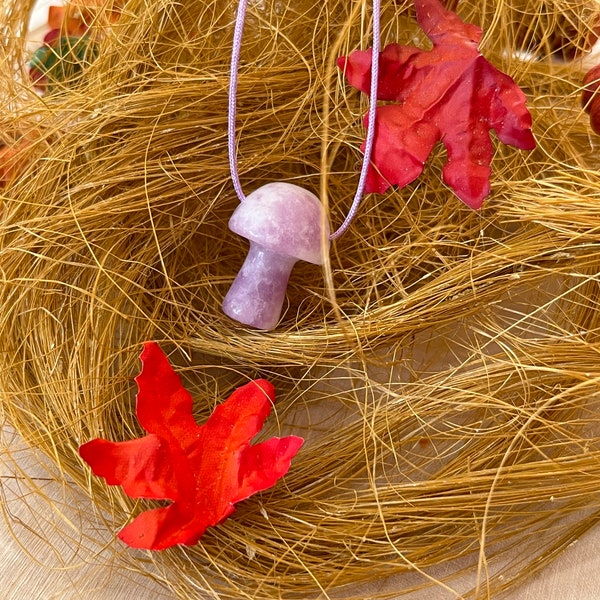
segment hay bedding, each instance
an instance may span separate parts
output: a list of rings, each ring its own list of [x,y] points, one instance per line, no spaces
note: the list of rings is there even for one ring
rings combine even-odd
[[[446,586],[469,598],[496,597],[544,565],[598,519],[600,477],[598,292],[600,191],[598,142],[579,101],[585,65],[580,58],[600,9],[594,1],[459,2],[458,14],[484,28],[483,54],[515,79],[527,95],[538,146],[529,154],[496,144],[491,194],[478,214],[461,205],[439,181],[443,152],[437,149],[421,178],[404,189],[366,198],[351,229],[335,243],[324,271],[300,263],[294,271],[281,324],[269,334],[243,328],[220,313],[220,302],[244,257],[246,244],[227,232],[226,223],[237,202],[230,185],[226,149],[226,94],[234,5],[210,0],[186,3],[130,1],[110,26],[100,16],[92,31],[99,52],[76,84],[69,82],[40,98],[11,71],[28,60],[23,40],[30,2],[6,8],[1,17],[7,41],[0,92],[7,101],[0,130],[6,145],[26,140],[16,154],[23,170],[6,184],[0,200],[0,411],[25,441],[49,456],[57,478],[64,478],[93,501],[106,532],[114,532],[143,507],[92,477],[76,453],[78,445],[98,435],[119,441],[140,435],[133,408],[140,343],[148,338],[160,341],[195,398],[195,417],[201,422],[234,387],[260,375],[274,382],[280,400],[264,434],[302,434],[308,440],[282,484],[239,505],[234,517],[207,532],[198,546],[142,555],[119,552],[125,565],[162,582],[179,598],[361,598],[363,587],[393,577],[379,597],[407,594],[422,586]],[[369,4],[361,2],[253,2],[244,43],[238,100],[240,177],[248,190],[273,180],[298,182],[315,191],[327,189],[331,222],[341,223],[355,189],[364,102],[332,68],[335,57],[368,45]],[[407,2],[383,3],[384,42],[424,43]],[[467,591],[456,582],[465,571],[472,574]],[[105,533],[87,538],[85,544],[104,543]]]

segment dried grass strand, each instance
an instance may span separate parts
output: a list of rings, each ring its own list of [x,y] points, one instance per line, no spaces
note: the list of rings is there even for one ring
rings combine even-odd
[[[584,66],[579,59],[555,61],[548,53],[566,27],[573,47],[582,50],[600,10],[596,2],[579,0],[460,1],[459,14],[486,28],[482,50],[492,62],[515,77],[527,95],[539,148],[527,154],[497,144],[490,198],[477,215],[461,205],[438,179],[444,153],[437,148],[418,182],[382,196],[367,196],[351,229],[334,244],[324,272],[301,263],[293,273],[282,323],[269,334],[245,329],[221,314],[220,302],[246,252],[245,242],[228,234],[226,223],[237,201],[229,180],[226,136],[228,65],[235,6],[216,1],[130,0],[110,29],[99,16],[91,30],[99,52],[78,82],[67,82],[42,99],[12,73],[25,73],[24,33],[32,2],[11,3],[0,16],[7,39],[0,88],[7,109],[0,115],[1,135],[8,145],[27,138],[17,155],[25,171],[6,185],[0,199],[0,415],[27,443],[41,450],[72,487],[93,501],[103,534],[82,533],[75,543],[106,549],[107,537],[144,506],[92,477],[76,453],[79,444],[97,435],[120,441],[141,434],[134,416],[134,376],[141,341],[154,338],[164,346],[196,399],[195,416],[201,421],[235,386],[255,376],[269,377],[278,389],[277,413],[264,433],[301,433],[308,439],[283,483],[241,504],[232,519],[207,532],[198,546],[142,555],[115,549],[124,568],[142,571],[181,598],[289,599],[326,598],[397,597],[440,586],[462,598],[497,598],[543,567],[599,519],[600,509],[599,353],[600,185],[598,143],[578,102]],[[341,222],[356,189],[365,101],[332,70],[331,58],[365,45],[369,29],[369,2],[263,0],[249,6],[238,93],[239,170],[245,190],[273,180],[293,181],[323,194],[331,223]],[[409,2],[384,2],[382,18],[384,40],[409,43],[422,38],[414,23]]]

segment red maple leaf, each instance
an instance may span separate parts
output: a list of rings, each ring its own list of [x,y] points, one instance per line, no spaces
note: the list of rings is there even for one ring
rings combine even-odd
[[[591,128],[598,134],[600,134],[600,96],[599,92],[600,86],[600,64],[588,70],[583,79],[583,87],[581,100],[584,110],[589,113]]]
[[[448,152],[442,175],[445,182],[470,207],[478,209],[489,192],[490,163],[494,152],[488,131],[493,128],[501,142],[523,149],[535,148],[535,141],[531,132],[531,117],[525,105],[525,96],[512,78],[496,69],[477,51],[482,32],[477,26],[463,22],[456,14],[447,10],[436,0],[414,0],[418,23],[434,45],[429,52],[414,47],[390,44],[379,55],[378,100],[397,102],[378,107],[373,150],[365,191],[383,193],[392,185],[405,186],[421,174],[426,160],[436,143],[441,140]],[[359,51],[338,59],[338,65],[344,72],[350,84],[365,93],[369,93],[371,76],[371,50]]]
[[[105,478],[110,485],[120,485],[130,497],[170,500],[170,505],[143,512],[119,533],[119,538],[131,547],[158,550],[178,544],[196,544],[207,528],[221,522],[234,511],[234,504],[273,485],[288,471],[291,461],[303,443],[302,437],[290,436],[282,438],[275,437],[251,446],[250,441],[262,427],[274,401],[274,388],[267,380],[255,380],[235,390],[227,400],[216,407],[209,419],[199,427],[192,415],[192,397],[185,389],[159,346],[153,342],[146,342],[141,354],[142,370],[136,380],[138,387],[136,412],[140,423],[149,434],[141,438],[122,442],[95,439],[79,447],[80,455],[91,467],[95,474]]]

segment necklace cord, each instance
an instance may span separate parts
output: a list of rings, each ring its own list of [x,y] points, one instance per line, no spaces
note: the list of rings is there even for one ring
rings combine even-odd
[[[330,235],[331,240],[337,239],[346,231],[355,217],[359,207],[364,191],[371,159],[372,152],[375,134],[376,108],[378,88],[379,63],[380,39],[380,0],[373,0],[372,33],[372,48],[371,77],[369,97],[370,104],[367,122],[367,132],[365,140],[365,147],[359,180],[354,198],[350,208],[344,221],[337,230]]]
[[[247,5],[247,0],[239,0],[232,46],[228,103],[228,151],[231,177],[233,185],[240,202],[244,202],[246,198],[242,188],[239,176],[237,160],[236,134],[237,100],[238,73],[244,24]]]
[[[372,0],[373,9],[372,24],[372,52],[370,94],[370,108],[367,120],[367,131],[362,165],[356,192],[350,208],[345,219],[338,229],[329,236],[331,240],[337,239],[347,230],[357,213],[365,188],[372,152],[375,134],[376,110],[378,83],[380,40],[380,0]],[[240,182],[237,158],[236,131],[238,74],[244,25],[248,0],[239,0],[232,46],[228,102],[228,150],[230,170],[232,183],[240,202],[244,202],[246,198]]]

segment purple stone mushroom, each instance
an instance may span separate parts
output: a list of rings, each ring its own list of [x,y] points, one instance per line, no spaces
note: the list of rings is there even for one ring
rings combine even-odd
[[[281,181],[262,186],[247,196],[245,201],[238,206],[229,221],[229,229],[250,240],[250,249],[245,261],[223,301],[223,311],[230,317],[246,325],[265,330],[273,329],[279,320],[291,271],[297,260],[303,260],[320,266],[324,260],[322,245],[324,237],[328,241],[329,229],[325,223],[326,231],[321,230],[324,225],[322,204],[314,194],[298,186]]]

